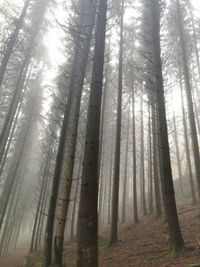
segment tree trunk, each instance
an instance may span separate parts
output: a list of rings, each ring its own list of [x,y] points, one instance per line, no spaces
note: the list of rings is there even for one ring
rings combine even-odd
[[[180,67],[179,70],[179,78],[180,82],[181,96],[181,103],[182,111],[183,121],[184,135],[185,145],[186,153],[187,165],[188,163],[189,176],[191,191],[192,201],[192,205],[196,205],[197,203],[197,201],[194,188],[193,178],[192,167],[190,155],[189,143],[188,136],[187,127],[187,123],[185,111],[184,104],[184,99],[182,83],[181,72]]]
[[[179,180],[180,186],[180,190],[181,196],[183,195],[183,191],[182,170],[180,157],[179,146],[178,142],[177,129],[175,115],[173,116],[174,132],[175,145],[176,149],[176,155],[178,168]]]
[[[24,150],[30,126],[31,120],[31,116],[33,107],[31,107],[30,110],[30,112],[25,123],[21,136],[21,142],[20,142],[15,154],[13,158],[12,166],[10,167],[6,182],[0,201],[1,205],[0,216],[0,230],[1,230],[6,212],[11,194],[13,187],[16,181],[16,175],[19,167],[20,161],[22,157]]]
[[[79,184],[81,180],[82,167],[83,155],[83,147],[82,149],[80,159],[78,170],[77,181],[75,187],[75,191],[74,195],[72,211],[71,228],[70,235],[70,239],[73,240],[74,236],[74,229],[76,213],[77,202],[79,189]]]
[[[121,127],[122,105],[122,97],[123,75],[123,35],[124,29],[123,31],[124,25],[124,0],[122,0],[121,4],[121,8],[120,35],[120,40],[119,61],[119,66],[118,87],[118,91],[117,118],[116,139],[115,149],[114,170],[113,184],[112,201],[112,206],[111,225],[110,240],[110,244],[116,243],[117,241],[118,223],[119,195],[119,191],[120,169],[120,163],[121,141]]]
[[[1,88],[6,70],[7,66],[14,48],[14,46],[17,40],[19,33],[24,21],[28,8],[29,8],[30,0],[26,0],[24,4],[24,6],[19,17],[16,21],[15,23],[16,25],[14,31],[10,36],[8,41],[7,46],[4,52],[0,67],[0,88]]]
[[[1,133],[0,138],[0,163],[1,163],[5,148],[9,135],[17,109],[19,101],[20,101],[22,92],[24,86],[24,82],[26,78],[26,74],[28,69],[34,46],[34,43],[42,23],[49,0],[45,0],[41,1],[38,1],[35,8],[37,14],[33,14],[33,16],[37,16],[37,20],[33,22],[33,32],[32,32],[30,40],[28,41],[28,45],[26,50],[25,52],[25,56],[21,66],[19,75],[11,102],[8,109],[8,113],[7,113]],[[42,2],[42,7],[40,6],[41,4]],[[31,0],[27,1],[28,2]]]
[[[100,126],[101,106],[102,87],[103,79],[104,54],[105,48],[106,21],[107,11],[107,0],[100,0],[98,8],[97,23],[95,37],[94,57],[93,62],[92,76],[89,101],[87,122],[86,129],[86,135],[83,165],[80,201],[78,220],[77,236],[78,238],[78,250],[77,267],[98,267],[98,214],[97,210],[98,204],[98,183],[99,179],[98,175],[99,143]]]
[[[157,219],[158,218],[162,215],[161,202],[160,189],[159,174],[158,169],[159,171],[159,153],[158,155],[159,147],[159,137],[158,130],[157,111],[157,107],[155,99],[154,98],[153,109],[152,113],[153,113],[152,117],[153,139],[153,160],[154,178],[155,197],[156,215]]]
[[[160,133],[161,144],[162,158],[163,167],[164,183],[164,191],[166,203],[166,215],[168,223],[170,236],[171,248],[172,251],[176,251],[183,248],[184,244],[180,229],[177,212],[175,197],[171,167],[169,145],[168,134],[165,104],[164,92],[162,70],[161,51],[160,42],[160,1],[155,0],[151,0],[151,8],[153,24],[153,40],[155,63],[156,85],[156,92],[158,107],[158,114]]]
[[[9,139],[6,146],[0,166],[0,177],[2,177],[2,175],[4,168],[7,158],[8,153],[10,148],[11,142],[12,144],[13,137],[15,132],[18,119],[22,104],[22,100],[21,100],[18,107],[15,118],[13,122],[12,129],[9,135]]]
[[[186,48],[184,31],[183,26],[183,20],[179,0],[176,0],[178,21],[177,19],[179,33],[181,50],[182,52],[183,69],[185,84],[185,88],[186,92],[188,109],[189,115],[189,119],[191,134],[193,150],[194,159],[196,176],[197,180],[198,188],[199,199],[200,197],[200,158],[198,141],[197,134],[195,118],[193,104],[192,94],[192,90],[190,81],[188,65],[186,53]]]
[[[81,3],[82,7],[81,13],[84,14],[87,10],[87,16],[82,15],[80,18],[80,25],[83,27],[82,32],[86,39],[81,41],[77,39],[78,44],[76,48],[75,63],[74,61],[75,67],[74,77],[71,77],[72,80],[71,83],[70,91],[72,91],[70,102],[68,102],[68,111],[67,126],[65,142],[64,159],[65,164],[64,169],[64,181],[63,186],[64,188],[62,196],[61,206],[59,212],[59,217],[58,222],[56,226],[56,231],[54,243],[54,249],[55,253],[54,264],[57,266],[62,267],[63,265],[62,259],[63,249],[64,235],[67,216],[68,209],[70,201],[70,195],[73,175],[75,154],[76,150],[76,144],[78,131],[78,127],[80,107],[83,86],[90,48],[91,39],[93,30],[93,26],[95,23],[95,15],[96,13],[93,5],[90,1],[86,0]]]
[[[153,212],[153,176],[152,159],[152,108],[151,106],[152,104],[150,100],[149,107],[149,112],[148,129],[148,158],[149,156],[148,163],[148,179],[149,183],[148,184],[148,198],[149,210],[149,214],[152,214]]]
[[[29,61],[29,57],[27,56],[24,60],[21,67],[19,76],[17,80],[16,86],[14,92],[14,96],[13,94],[12,100],[10,104],[8,112],[5,119],[3,127],[1,132],[0,139],[0,163],[2,163],[2,161],[4,154],[6,146],[9,136],[17,110],[21,97],[25,79],[26,79],[26,75],[28,70],[28,66],[27,61]]]
[[[141,207],[141,211],[144,217],[147,213],[146,206],[146,202],[145,185],[145,178],[144,161],[144,126],[143,109],[143,96],[142,94],[140,101],[140,121],[140,197]]]
[[[135,94],[134,81],[132,81],[132,119],[133,117],[132,126],[132,131],[133,151],[133,213],[133,221],[134,223],[138,223],[139,222],[138,215],[137,195],[137,172],[136,167],[137,169],[136,154],[136,143],[135,118]]]
[[[108,201],[108,223],[110,226],[111,220],[111,205],[112,189],[112,185],[113,169],[113,164],[114,154],[113,156],[114,148],[114,138],[113,136],[114,132],[114,128],[112,127],[111,137],[112,137],[111,147],[110,154],[110,165],[109,180],[109,184]]]
[[[126,219],[127,200],[127,187],[128,171],[128,158],[129,150],[128,152],[129,146],[129,130],[130,114],[130,106],[128,109],[128,117],[127,130],[126,143],[125,152],[125,156],[124,173],[124,177],[123,190],[122,207],[122,223],[125,223]]]
[[[46,162],[45,167],[42,174],[42,181],[41,188],[39,196],[38,204],[37,206],[35,218],[33,228],[31,242],[30,246],[29,253],[32,253],[36,248],[36,243],[37,243],[35,239],[37,235],[36,233],[37,227],[39,224],[39,219],[40,215],[39,215],[41,208],[42,203],[42,199],[45,193],[45,188],[48,178],[47,172],[48,170],[50,157],[51,157],[52,144],[50,140],[50,144],[48,150]]]

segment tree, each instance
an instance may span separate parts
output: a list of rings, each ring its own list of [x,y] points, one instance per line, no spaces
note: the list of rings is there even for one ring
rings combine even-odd
[[[0,87],[1,87],[6,69],[10,58],[17,40],[18,36],[19,33],[22,26],[31,0],[25,0],[23,8],[19,17],[15,22],[15,28],[13,32],[10,36],[1,62],[0,69]]]
[[[103,76],[105,41],[106,26],[107,6],[107,0],[100,0],[98,8],[97,24],[96,28],[94,54],[92,74],[90,92],[86,130],[86,136],[84,153],[83,164],[81,187],[80,204],[79,209],[77,234],[78,244],[78,252],[77,267],[98,267],[98,216],[97,212],[98,198],[98,183],[99,179],[98,174],[99,143],[100,125],[101,103]]]
[[[144,117],[143,102],[143,95],[141,96],[140,105],[140,128],[141,137],[140,144],[140,193],[141,205],[141,209],[144,217],[147,213],[146,207],[146,203],[145,188],[145,177],[144,160],[144,122],[143,115]]]
[[[3,154],[4,156],[5,149],[13,123],[14,117],[15,117],[20,100],[23,95],[23,91],[25,83],[29,69],[34,50],[36,46],[36,37],[39,35],[44,19],[44,17],[47,7],[49,3],[49,0],[44,0],[42,1],[37,1],[34,3],[31,20],[32,28],[30,32],[30,36],[27,36],[27,41],[28,45],[26,47],[23,60],[22,60],[19,73],[11,100],[9,104],[8,111],[6,115],[0,136],[0,163],[2,162]],[[38,43],[37,45],[39,45],[39,41]],[[25,1],[28,2],[30,1]]]
[[[124,20],[124,0],[122,0],[121,4],[120,21],[120,38],[119,59],[118,90],[117,111],[117,116],[116,137],[115,149],[114,168],[113,181],[112,202],[112,206],[111,225],[110,240],[110,244],[116,243],[117,241],[118,210],[119,200],[119,191],[120,169],[120,154],[121,148],[120,150],[121,144],[121,127],[122,105],[122,98],[123,76],[123,48]]]
[[[195,167],[196,177],[197,178],[198,190],[199,198],[200,196],[200,160],[199,147],[198,142],[196,125],[194,111],[192,95],[192,89],[190,79],[187,56],[186,47],[185,37],[184,28],[184,23],[179,0],[176,0],[177,18],[177,24],[180,41],[181,53],[182,60],[183,66],[183,70],[187,100],[188,111],[189,115],[189,119],[191,134],[193,151]]]
[[[136,166],[137,168],[136,161],[136,142],[135,125],[135,91],[134,82],[132,78],[131,82],[132,96],[132,131],[133,153],[133,206],[134,212],[133,219],[134,223],[138,223],[139,222],[138,215],[137,195],[137,175]]]
[[[126,143],[125,150],[125,154],[124,175],[123,190],[122,207],[122,222],[123,224],[126,220],[126,216],[127,202],[127,193],[128,175],[128,165],[129,143],[129,133],[130,115],[130,103],[129,101],[128,110],[128,117],[127,128]]]
[[[156,98],[158,106],[158,116],[160,132],[161,147],[163,168],[164,182],[164,191],[166,206],[166,216],[169,228],[169,232],[171,245],[171,250],[176,251],[182,249],[184,245],[179,225],[177,212],[173,182],[171,166],[170,157],[168,135],[167,124],[165,106],[164,89],[163,85],[162,64],[161,56],[160,37],[160,1],[158,2],[155,0],[151,0],[151,10],[153,25],[153,41],[154,39],[153,45],[154,49],[155,65],[156,89]]]
[[[58,223],[57,222],[54,246],[55,254],[54,263],[59,266],[63,266],[62,259],[65,226],[68,208],[70,200],[70,196],[74,165],[74,161],[76,149],[77,131],[78,128],[79,114],[82,92],[90,48],[90,46],[92,35],[93,27],[95,23],[95,10],[90,1],[86,0],[80,2],[80,10],[76,12],[80,14],[78,24],[76,25],[78,34],[74,38],[75,45],[74,56],[68,90],[68,99],[65,108],[63,122],[60,137],[55,169],[49,208],[46,229],[46,234],[44,254],[44,262],[45,266],[50,266],[52,259],[52,246],[55,215],[57,201],[59,190],[59,185],[62,172],[63,170],[65,180]],[[89,15],[85,14],[89,11]],[[82,27],[80,32],[78,29]]]
[[[179,74],[181,93],[181,104],[183,120],[184,134],[185,145],[186,151],[186,155],[189,172],[189,177],[191,189],[192,200],[192,204],[195,205],[197,204],[197,201],[194,188],[193,178],[192,167],[190,155],[189,144],[187,129],[187,125],[186,114],[184,106],[184,100],[183,91],[182,80],[180,71],[181,71],[179,67]]]
[[[74,163],[76,148],[78,128],[79,116],[81,100],[82,92],[90,48],[91,41],[92,37],[93,27],[95,23],[95,17],[96,13],[93,5],[90,1],[86,0],[80,2],[80,17],[79,22],[77,28],[81,26],[81,31],[75,40],[76,49],[73,63],[74,65],[73,73],[72,74],[69,89],[71,93],[68,102],[68,117],[66,118],[67,122],[66,128],[67,127],[64,146],[64,178],[65,180],[63,184],[64,189],[61,195],[61,206],[59,210],[59,218],[56,227],[55,241],[54,243],[55,255],[54,264],[57,266],[63,266],[62,260],[64,237],[65,228],[67,216],[68,209],[70,201],[70,197],[72,181],[73,177]]]

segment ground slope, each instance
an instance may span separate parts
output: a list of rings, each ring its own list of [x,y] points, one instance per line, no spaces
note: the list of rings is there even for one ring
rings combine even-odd
[[[105,231],[99,234],[104,237],[100,239],[100,267],[165,267],[187,267],[194,264],[200,264],[200,222],[199,211],[197,210],[180,214],[180,222],[186,246],[194,249],[186,249],[177,255],[173,255],[169,253],[169,242],[167,225],[161,220],[156,220],[152,217],[143,218],[140,223],[135,225],[131,224],[120,226],[119,235],[120,242],[112,248],[108,247],[108,232]],[[66,261],[70,267],[75,267],[76,244],[72,245],[68,244],[65,249],[66,255]]]
[[[156,220],[153,216],[141,219],[141,222],[135,225],[131,223],[119,226],[119,243],[112,247],[108,247],[109,228],[101,230],[99,234],[100,252],[100,262],[99,267],[185,267],[196,266],[200,267],[200,214],[198,209],[194,209],[184,207],[184,211],[182,211],[179,206],[179,216],[181,228],[185,242],[187,248],[175,256],[169,253],[169,242],[167,225],[162,219]],[[11,255],[0,261],[0,267],[20,267],[26,252],[23,250],[17,250],[15,254]],[[75,267],[76,257],[76,242],[66,244],[65,249],[64,256],[68,267]],[[41,262],[41,251],[38,251],[30,257],[31,262]],[[37,266],[33,264],[32,266]]]
[[[22,265],[23,259],[26,255],[27,253],[27,249],[22,248],[18,248],[15,252],[0,260],[0,267],[21,267]]]

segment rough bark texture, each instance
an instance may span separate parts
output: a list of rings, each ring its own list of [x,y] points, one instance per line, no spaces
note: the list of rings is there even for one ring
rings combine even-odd
[[[70,201],[70,195],[73,175],[74,163],[76,149],[76,145],[78,130],[79,113],[80,109],[81,98],[85,75],[88,59],[93,28],[93,26],[95,23],[95,10],[93,4],[89,0],[85,0],[81,2],[80,14],[82,14],[80,18],[79,24],[82,27],[81,34],[76,40],[77,45],[76,50],[76,54],[75,56],[73,77],[71,77],[71,81],[69,90],[72,92],[68,108],[67,128],[65,141],[64,158],[65,165],[64,168],[64,177],[62,198],[61,205],[59,212],[59,217],[58,222],[56,226],[56,231],[54,243],[55,255],[54,264],[57,266],[62,267],[63,263],[62,259],[63,249],[64,235],[66,222],[68,209]]]
[[[162,66],[161,56],[160,39],[160,2],[155,0],[151,0],[151,9],[153,21],[153,26],[154,32],[153,32],[155,64],[156,86],[156,91],[158,107],[158,115],[160,131],[161,146],[163,167],[164,183],[164,190],[166,205],[166,215],[169,228],[170,239],[171,243],[171,249],[174,251],[181,249],[184,245],[181,233],[178,219],[177,212],[173,182],[171,165],[170,158],[169,146],[168,135],[167,123],[165,106],[164,89],[163,85]]]
[[[160,217],[162,213],[161,206],[160,186],[159,175],[159,152],[158,154],[159,148],[159,136],[158,132],[157,113],[157,109],[156,100],[154,99],[152,120],[153,134],[153,161],[154,175],[154,179],[155,197],[156,215],[158,217]]]
[[[98,176],[99,142],[100,126],[101,104],[104,59],[105,43],[106,22],[107,10],[107,0],[100,0],[98,8],[97,24],[95,36],[95,43],[93,65],[91,85],[90,92],[86,132],[85,148],[84,152],[83,167],[81,188],[80,203],[78,219],[78,230],[77,234],[78,242],[78,248],[77,267],[98,267],[98,215],[97,211],[98,201]]]

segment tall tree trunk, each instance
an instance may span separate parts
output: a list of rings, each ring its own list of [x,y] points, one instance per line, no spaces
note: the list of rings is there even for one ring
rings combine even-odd
[[[16,249],[19,236],[19,235],[21,228],[24,217],[24,210],[23,208],[23,212],[19,220],[19,222],[16,232],[16,236],[14,241],[13,244],[14,249]]]
[[[182,52],[183,69],[185,84],[185,88],[186,92],[188,109],[189,115],[189,119],[191,134],[193,150],[194,157],[195,169],[198,187],[198,191],[199,197],[200,199],[200,160],[199,147],[198,142],[196,125],[194,112],[192,94],[192,90],[190,81],[188,65],[186,47],[185,37],[184,33],[183,22],[182,14],[179,0],[176,0],[177,12],[178,19],[177,20],[179,33],[181,50]]]
[[[84,153],[80,201],[77,232],[78,246],[78,250],[77,267],[98,267],[98,211],[97,213],[98,205],[98,185],[99,179],[98,175],[99,145],[100,123],[103,76],[104,57],[105,45],[106,24],[107,10],[107,0],[100,0],[98,8],[97,23],[95,35],[95,41],[93,65],[90,92],[86,130],[85,148]]]
[[[24,4],[23,8],[19,17],[16,21],[15,24],[16,25],[14,31],[10,36],[5,50],[4,53],[0,66],[0,88],[1,88],[4,77],[8,63],[10,59],[12,53],[18,37],[20,30],[22,27],[28,8],[29,8],[30,0],[26,0]]]
[[[196,205],[197,203],[197,201],[194,188],[193,178],[192,167],[190,155],[189,144],[187,128],[187,123],[185,111],[184,105],[184,101],[183,88],[182,84],[181,71],[179,67],[179,78],[180,82],[181,96],[181,103],[182,111],[183,121],[184,135],[185,145],[186,153],[187,165],[188,163],[189,176],[191,191],[192,201],[192,205]]]
[[[159,147],[159,137],[158,130],[157,111],[157,107],[155,99],[154,99],[152,115],[152,119],[153,137],[153,160],[154,178],[155,197],[156,215],[157,219],[158,218],[162,215],[161,204],[160,187],[159,174],[158,169],[159,171],[159,153],[158,155]]]
[[[141,207],[141,211],[144,217],[147,213],[146,206],[146,202],[145,185],[145,178],[144,161],[144,128],[143,105],[143,96],[142,94],[140,101],[140,137],[140,197]]]
[[[171,167],[169,145],[168,134],[166,114],[165,105],[164,91],[162,71],[161,49],[160,44],[160,1],[155,0],[151,0],[151,8],[153,24],[153,42],[155,62],[156,86],[156,92],[158,107],[158,114],[160,133],[161,142],[162,160],[163,164],[164,186],[164,190],[166,205],[166,215],[169,228],[170,239],[171,245],[171,250],[175,251],[181,249],[184,245],[180,229],[177,212],[175,197]]]
[[[15,132],[18,119],[22,104],[22,100],[21,100],[18,107],[15,118],[13,122],[12,129],[9,135],[9,139],[5,148],[0,166],[0,177],[2,177],[2,175],[4,168],[7,158],[8,153],[10,148],[11,142],[12,144],[13,137]]]
[[[150,99],[149,108],[149,112],[148,129],[148,158],[149,156],[148,163],[148,179],[149,183],[148,184],[148,198],[149,210],[149,214],[152,214],[153,212],[153,178],[152,157],[152,105],[151,101]],[[151,97],[150,95],[149,99]]]
[[[165,222],[166,220],[166,204],[165,195],[164,191],[165,193],[164,184],[164,175],[163,162],[162,157],[161,140],[159,132],[158,134],[159,142],[158,155],[159,171],[160,179],[161,189],[162,197],[163,205],[164,217]]]
[[[173,116],[174,132],[175,145],[176,149],[176,154],[178,169],[179,178],[180,188],[180,192],[182,196],[183,193],[183,183],[182,178],[183,180],[182,175],[182,170],[180,157],[179,146],[178,142],[177,129],[175,115]]]
[[[129,146],[129,134],[130,110],[130,106],[128,109],[128,115],[127,132],[126,141],[125,152],[125,156],[124,173],[124,177],[123,190],[122,207],[122,223],[125,223],[126,219],[127,200],[127,190],[128,168],[128,158],[129,150],[128,152]]]
[[[70,235],[70,239],[73,240],[74,236],[74,229],[76,214],[77,203],[79,188],[79,184],[81,180],[82,166],[83,157],[83,153],[84,151],[82,147],[82,149],[80,159],[78,170],[77,181],[75,187],[75,191],[74,195],[72,211],[71,226]]]
[[[11,218],[7,218],[9,219],[9,228],[6,240],[5,241],[3,253],[3,257],[4,256],[7,254],[8,254],[9,249],[11,244],[13,233],[13,229],[14,231],[15,224],[17,217],[17,206],[18,206],[21,193],[21,187],[17,193],[13,207],[12,211]],[[18,184],[16,184],[15,189],[16,190],[18,186]]]
[[[53,237],[54,223],[56,207],[59,189],[61,170],[62,172],[62,165],[64,154],[65,137],[66,135],[67,123],[66,119],[68,110],[67,105],[65,108],[63,124],[62,125],[59,143],[58,151],[56,157],[55,169],[54,174],[51,191],[51,194],[49,203],[47,219],[45,231],[43,262],[44,267],[48,267],[51,266],[52,260],[52,245]]]
[[[110,154],[110,166],[109,179],[109,183],[108,200],[108,224],[112,223],[111,222],[111,207],[112,209],[111,205],[112,189],[112,184],[113,170],[113,166],[114,152],[113,154],[114,150],[114,138],[113,136],[114,132],[114,128],[112,127],[111,137],[112,137],[111,147]]]
[[[80,25],[83,27],[82,32],[86,39],[81,41],[77,39],[76,55],[75,70],[70,89],[73,92],[70,99],[68,110],[67,126],[65,142],[64,159],[65,164],[64,169],[64,181],[63,186],[64,188],[61,202],[61,206],[59,212],[59,217],[58,222],[56,226],[56,230],[54,246],[55,253],[54,264],[57,266],[62,267],[63,265],[62,259],[64,240],[64,235],[67,216],[68,209],[70,201],[70,195],[73,175],[75,154],[76,150],[76,145],[78,130],[78,126],[80,107],[83,86],[90,48],[91,39],[93,30],[93,26],[95,23],[95,15],[96,13],[93,5],[90,1],[86,0],[81,2],[82,7],[81,9],[83,14],[87,11],[87,15],[82,15],[80,18]]]
[[[99,196],[98,203],[99,209],[98,214],[99,226],[102,227],[103,225],[103,203],[104,205],[103,199],[105,188],[105,183],[104,179],[105,175],[105,169],[104,171],[105,166],[104,161],[104,157],[101,156],[102,163],[101,166],[101,171],[99,175],[100,175],[99,178]]]
[[[30,40],[28,40],[28,44],[27,48],[25,52],[25,56],[21,66],[19,75],[11,102],[8,109],[8,113],[7,113],[1,133],[0,138],[0,164],[2,161],[2,159],[6,145],[16,112],[17,110],[18,104],[21,98],[23,87],[24,89],[24,83],[26,79],[27,69],[28,71],[30,61],[34,47],[34,43],[38,34],[43,21],[44,16],[46,11],[46,9],[50,0],[42,0],[37,2],[36,3],[35,9],[37,13],[38,14],[33,14],[33,17],[37,17],[37,21],[33,21],[33,29],[32,31]],[[42,2],[42,7],[41,5]]]
[[[11,101],[8,112],[5,119],[2,130],[0,136],[0,163],[2,163],[2,161],[4,154],[6,146],[9,136],[13,123],[15,117],[17,112],[18,105],[22,95],[22,92],[24,84],[28,70],[29,65],[28,67],[27,61],[29,61],[28,55],[24,60],[21,67],[19,75],[14,92],[14,94]]]
[[[81,96],[84,80],[92,33],[92,26],[94,23],[89,23],[89,27],[84,34],[86,38],[84,42],[83,47],[81,47],[81,42],[77,39],[77,45],[75,49],[75,53],[73,63],[71,76],[70,80],[68,101],[65,108],[63,124],[61,130],[61,134],[59,142],[59,146],[56,160],[56,164],[52,188],[45,234],[44,264],[45,267],[49,267],[52,261],[52,246],[54,223],[55,214],[58,195],[59,183],[63,167],[64,155],[66,155],[65,180],[66,181],[63,206],[61,208],[60,222],[58,224],[55,239],[55,258],[54,260],[56,264],[60,264],[62,267],[62,253],[64,238],[64,231],[66,220],[66,216],[68,207],[72,173],[73,173],[74,158],[76,143],[77,130]],[[80,25],[85,25],[85,18],[80,21]]]
[[[104,130],[104,126],[106,111],[106,103],[108,80],[109,61],[109,59],[106,60],[108,60],[106,65],[105,72],[105,80],[103,93],[102,106],[102,111],[100,133],[100,140],[99,159],[99,175],[100,179],[99,186],[99,199],[98,203],[99,207],[99,223],[101,226],[102,222],[101,223],[102,216],[102,209],[103,203],[102,199],[103,191],[103,176],[104,178],[103,172],[104,164],[103,157],[102,157],[104,152],[103,147],[103,140]]]
[[[132,119],[133,117],[132,126],[132,136],[133,148],[132,146],[133,152],[133,221],[134,223],[138,223],[139,222],[138,215],[137,195],[137,172],[136,167],[137,169],[136,154],[136,143],[135,118],[135,93],[134,82],[132,79]]]
[[[1,206],[0,215],[0,230],[1,230],[6,212],[13,187],[16,181],[16,177],[20,163],[24,150],[28,134],[30,128],[32,111],[33,111],[33,106],[30,109],[30,110],[21,135],[21,142],[20,142],[15,154],[13,158],[12,166],[10,167],[5,186],[3,192],[1,196],[0,202]],[[32,103],[33,104],[34,106],[34,103]]]
[[[194,17],[192,9],[191,2],[190,0],[187,0],[188,3],[187,4],[189,8],[190,18],[191,16],[192,29],[194,41],[195,54],[196,58],[197,65],[199,77],[200,79],[200,63],[199,52],[198,48],[197,35],[195,28],[195,24]]]
[[[122,106],[122,97],[123,75],[123,42],[124,36],[123,38],[124,30],[124,0],[122,0],[121,2],[121,6],[120,31],[120,39],[119,60],[119,68],[118,85],[118,89],[117,118],[116,139],[115,149],[114,170],[113,184],[112,201],[112,206],[111,225],[110,240],[110,244],[116,243],[117,241],[118,223],[119,195],[119,191],[120,169],[120,163],[121,141],[121,128]]]
[[[47,157],[44,170],[42,172],[42,181],[41,188],[39,196],[38,204],[37,206],[35,218],[33,228],[31,241],[30,246],[29,253],[31,253],[36,249],[35,244],[37,243],[36,240],[35,241],[37,235],[36,234],[37,226],[39,225],[38,220],[39,222],[40,213],[41,211],[42,199],[45,193],[45,188],[48,178],[47,172],[49,167],[49,161],[51,156],[52,146],[52,141],[50,141],[48,150],[47,155]]]

